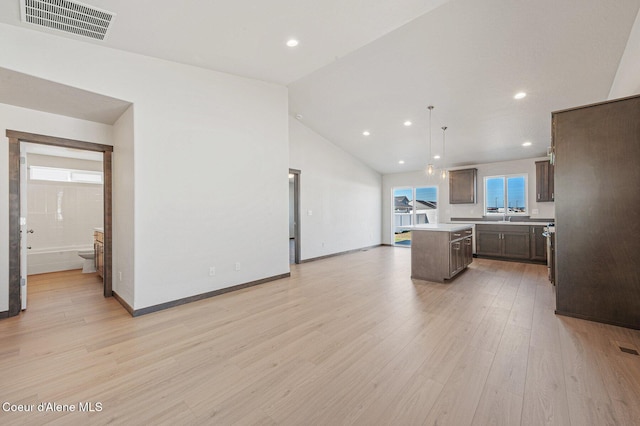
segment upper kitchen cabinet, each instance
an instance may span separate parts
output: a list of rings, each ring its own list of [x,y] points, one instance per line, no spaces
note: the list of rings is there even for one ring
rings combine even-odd
[[[638,271],[638,257],[640,252],[640,140],[640,95],[552,113],[552,131],[555,156],[555,217],[556,313],[633,328],[640,329],[640,275]]]
[[[477,180],[477,171],[476,167],[471,169],[453,170],[449,172],[449,204],[476,204]]]
[[[544,161],[536,161],[536,202],[554,202],[554,167],[549,160]]]

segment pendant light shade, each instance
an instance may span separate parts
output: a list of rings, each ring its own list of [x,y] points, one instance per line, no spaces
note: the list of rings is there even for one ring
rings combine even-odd
[[[429,111],[429,153],[427,169],[427,174],[430,176],[434,175],[435,171],[435,169],[432,163],[432,137],[431,133],[432,115],[432,111],[435,107],[431,105],[427,107]]]
[[[445,155],[445,131],[447,130],[447,126],[444,126],[441,128],[443,132],[442,137],[443,137],[442,150],[442,159],[444,163]],[[447,176],[447,172],[443,164],[443,167],[440,176],[442,180],[445,180]]]

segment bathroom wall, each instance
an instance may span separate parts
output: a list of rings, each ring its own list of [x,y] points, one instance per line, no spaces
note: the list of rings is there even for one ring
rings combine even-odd
[[[28,175],[27,182],[27,227],[35,231],[27,236],[27,243],[31,248],[28,252],[27,267],[28,274],[35,274],[81,268],[84,260],[77,255],[78,250],[93,250],[93,228],[103,226],[103,184],[95,184],[33,180]],[[81,170],[102,171],[102,162],[36,154],[27,154],[27,167],[40,166]]]

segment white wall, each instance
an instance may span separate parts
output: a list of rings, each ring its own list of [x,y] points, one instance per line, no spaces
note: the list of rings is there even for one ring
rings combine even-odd
[[[428,178],[424,171],[383,175],[382,240],[384,244],[392,244],[392,189],[396,187],[413,186],[438,186],[438,222],[447,223],[452,217],[475,218],[482,218],[484,206],[484,176],[524,173],[528,175],[528,204],[531,218],[554,218],[555,214],[554,202],[536,202],[536,178],[535,161],[546,160],[547,157],[473,165],[458,168],[458,169],[477,168],[477,204],[449,204],[449,186],[448,178],[443,181],[438,177]],[[535,209],[539,210],[537,214],[531,213]]]
[[[135,192],[133,182],[135,181],[134,164],[135,155],[134,150],[134,107],[132,104],[113,125],[114,148],[112,169],[114,170],[112,182],[113,186],[112,191],[114,196],[112,204],[112,258],[114,275],[112,281],[112,288],[129,306],[134,307],[135,293],[134,279],[135,273]]]
[[[94,142],[108,145],[112,145],[112,126],[36,111],[4,104],[0,104],[0,169],[6,172],[8,163],[8,144],[5,135],[7,129]],[[8,311],[8,299],[9,261],[8,244],[0,243],[0,312]],[[8,225],[8,173],[4,172],[0,174],[0,241],[4,242],[8,241],[9,230]]]
[[[17,71],[131,102],[135,105],[133,159],[129,141],[113,141],[120,153],[114,151],[114,176],[123,168],[135,178],[129,183],[135,195],[133,212],[134,266],[132,270],[120,256],[114,268],[114,282],[123,271],[123,281],[129,289],[134,288],[133,307],[137,309],[288,272],[288,166],[287,91],[285,87],[115,50],[16,27],[0,24],[0,66]],[[130,215],[131,194],[114,193],[114,206],[121,204]],[[216,276],[209,277],[209,266],[216,266]],[[113,247],[123,255],[131,247]],[[117,155],[128,155],[127,159],[115,160]]]
[[[291,117],[289,121],[290,153],[290,168],[301,170],[300,179],[300,206],[301,258],[304,260],[379,244],[381,240],[380,228],[381,210],[381,175]]]
[[[94,228],[103,226],[103,184],[97,184],[33,180],[28,173],[27,182],[27,226],[35,232],[26,236],[30,249],[27,256],[27,274],[35,274],[81,268],[84,260],[77,255],[77,251],[93,250]],[[102,161],[96,161],[28,153],[26,157],[28,166],[39,166],[79,170],[102,171]]]
[[[609,95],[608,99],[614,99],[633,95],[640,94],[640,11],[639,11],[632,29],[624,52],[622,57],[613,83]]]

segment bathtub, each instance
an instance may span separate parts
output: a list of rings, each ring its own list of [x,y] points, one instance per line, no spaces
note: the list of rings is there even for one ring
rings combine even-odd
[[[54,247],[28,250],[27,259],[27,275],[68,270],[81,269],[85,260],[77,255],[79,251],[85,251],[94,249],[92,245],[84,245],[80,246]]]

